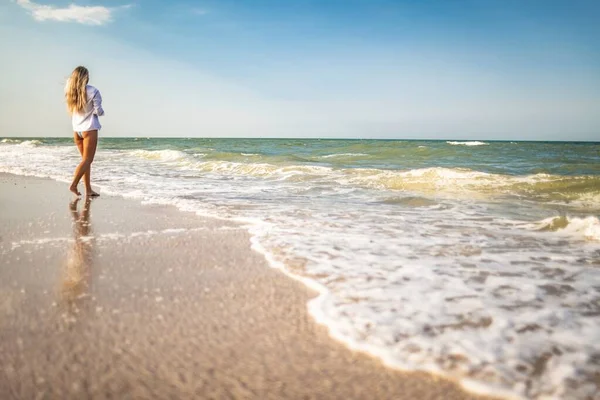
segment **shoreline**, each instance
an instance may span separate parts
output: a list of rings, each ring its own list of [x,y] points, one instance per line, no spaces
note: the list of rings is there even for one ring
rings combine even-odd
[[[400,364],[378,347],[368,344],[357,342],[343,335],[339,330],[334,328],[328,319],[321,311],[320,303],[326,301],[324,297],[329,293],[328,289],[317,281],[293,272],[286,268],[284,263],[275,259],[260,243],[256,237],[251,235],[251,248],[263,256],[271,268],[278,270],[283,274],[293,280],[300,282],[303,286],[317,294],[306,300],[307,312],[315,323],[326,329],[329,337],[351,351],[363,354],[378,361],[386,368],[403,373],[422,373],[430,375],[435,379],[443,379],[454,383],[462,390],[471,395],[479,396],[483,399],[524,400],[525,398],[509,390],[498,388],[491,388],[476,380],[467,378],[457,379],[440,368],[432,364],[424,368],[413,368]]]
[[[349,349],[309,314],[306,304],[318,298],[309,288],[296,282],[288,271],[273,268],[263,254],[251,250],[251,235],[237,223],[202,217],[167,206],[143,205],[135,201],[105,195],[90,202],[91,234],[73,236],[70,196],[64,184],[48,179],[0,173],[0,206],[7,211],[0,216],[0,256],[4,265],[0,271],[0,328],[0,353],[8,355],[0,364],[0,398],[27,398],[36,396],[105,398],[112,395],[143,398],[170,397],[299,398],[308,397],[349,398],[426,398],[473,399],[482,397],[463,391],[455,381],[422,372],[405,372],[385,366],[378,357]],[[94,262],[89,269],[90,283],[73,300],[75,308],[66,313],[56,282],[64,282],[64,265],[86,257],[86,246],[93,248]],[[77,210],[81,216],[83,199]]]

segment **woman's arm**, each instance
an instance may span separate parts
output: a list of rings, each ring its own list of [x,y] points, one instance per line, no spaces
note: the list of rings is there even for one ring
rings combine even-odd
[[[100,93],[98,89],[96,92],[92,100],[93,100],[94,114],[99,115],[97,116],[102,116],[104,115],[104,111],[102,107],[102,98]]]

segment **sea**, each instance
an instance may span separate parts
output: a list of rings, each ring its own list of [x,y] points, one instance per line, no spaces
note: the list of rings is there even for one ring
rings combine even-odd
[[[368,140],[161,138],[101,138],[93,167],[93,183],[101,192],[152,203],[167,204],[202,215],[239,221],[250,231],[253,249],[262,252],[271,265],[319,292],[307,305],[312,318],[328,327],[331,335],[351,348],[372,354],[390,367],[406,370],[422,370],[456,379],[468,390],[511,398],[544,399],[600,399],[600,143],[564,142]],[[45,177],[68,183],[80,157],[70,138],[1,138],[0,143],[0,172]]]

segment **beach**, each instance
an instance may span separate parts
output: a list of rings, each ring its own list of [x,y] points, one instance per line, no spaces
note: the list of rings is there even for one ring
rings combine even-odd
[[[220,398],[469,399],[477,398],[445,379],[419,372],[402,372],[385,367],[378,359],[350,350],[329,336],[326,328],[314,322],[307,313],[306,302],[317,294],[267,264],[263,256],[251,250],[249,233],[237,223],[197,216],[165,205],[142,205],[137,201],[103,195],[86,206],[84,199],[74,206],[65,184],[45,179],[5,174],[0,175],[0,399],[137,398]]]
[[[366,368],[379,378],[395,371],[427,373],[456,382],[471,393],[517,399],[594,399],[599,390],[600,326],[600,174],[599,143],[557,142],[164,138],[101,138],[93,168],[94,188],[103,194],[99,201],[73,203],[65,189],[81,156],[67,138],[4,138],[0,140],[0,171],[15,180],[2,195],[11,201],[3,206],[2,227],[6,250],[2,282],[24,282],[28,269],[14,267],[33,257],[35,281],[45,277],[42,290],[24,289],[26,294],[46,292],[39,300],[68,321],[80,321],[82,313],[66,314],[55,296],[59,295],[70,311],[89,305],[88,312],[99,318],[146,318],[138,323],[123,323],[111,329],[143,325],[143,331],[130,333],[160,346],[165,337],[197,347],[196,341],[239,335],[243,339],[256,328],[260,334],[255,343],[283,343],[283,339],[260,335],[288,331],[300,336],[286,338],[295,345],[285,345],[274,372],[264,372],[270,378],[285,371],[306,371],[306,360],[329,360],[330,348],[286,363],[289,349],[314,348],[303,332],[314,328],[314,342],[338,345],[342,354],[359,354],[376,369]],[[335,392],[368,385],[348,372],[353,362],[342,362],[346,384],[337,384]],[[293,391],[317,390],[314,376],[304,376]],[[242,347],[225,343],[216,353],[239,355]],[[7,304],[19,304],[19,283],[9,293]],[[220,308],[231,311],[231,321],[219,326]],[[164,311],[187,305],[184,317]],[[381,398],[395,397],[393,387],[386,384]],[[314,374],[334,374],[336,367],[327,365]],[[230,295],[236,306],[216,301]],[[268,325],[235,325],[260,320]],[[210,335],[199,333],[197,325],[210,330]],[[91,304],[91,298],[103,299],[102,305]],[[90,256],[95,268],[85,267]],[[39,269],[52,261],[52,269]]]

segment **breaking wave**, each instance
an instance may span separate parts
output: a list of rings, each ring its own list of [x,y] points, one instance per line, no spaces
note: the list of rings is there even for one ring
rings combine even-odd
[[[597,217],[591,216],[583,218],[562,216],[558,216],[545,219],[534,224],[537,230],[547,232],[557,232],[584,239],[600,241],[600,221]]]
[[[461,141],[463,142],[457,141],[448,141],[445,143],[452,145],[474,146],[477,146],[488,145],[488,143],[479,141]]]
[[[468,169],[436,167],[403,171],[366,168],[337,168],[313,165],[275,165],[267,163],[245,163],[226,161],[206,161],[194,162],[181,163],[187,168],[201,172],[219,173],[235,175],[244,175],[276,180],[289,179],[296,181],[315,181],[377,189],[411,191],[432,194],[476,194],[485,196],[496,195],[511,195],[545,201],[565,201],[572,202],[585,199],[587,205],[600,206],[600,176],[564,176],[545,174],[518,176],[485,173]]]
[[[129,155],[147,160],[151,160],[169,162],[185,160],[188,157],[186,153],[179,151],[166,149],[168,150],[135,150],[128,152]]]

